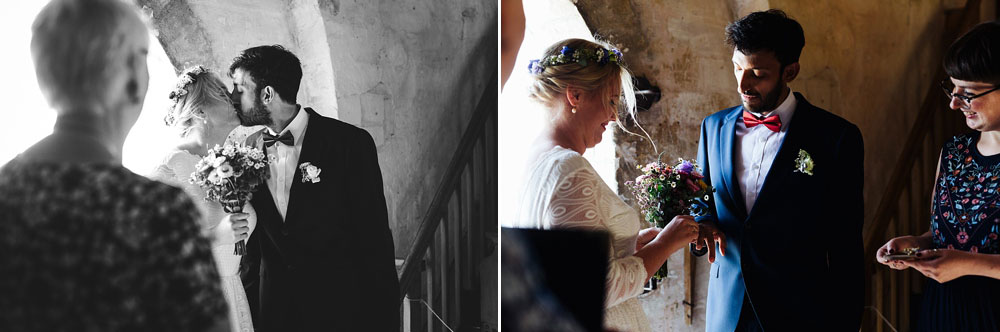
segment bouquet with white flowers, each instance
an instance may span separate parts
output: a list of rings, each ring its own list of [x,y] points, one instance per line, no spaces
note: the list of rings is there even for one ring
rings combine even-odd
[[[206,200],[220,203],[226,213],[234,213],[241,212],[245,203],[251,199],[253,191],[257,186],[265,182],[269,174],[267,167],[268,163],[262,150],[244,144],[234,143],[228,143],[223,146],[216,145],[196,164],[196,171],[191,174],[191,182],[197,184],[207,191]],[[234,254],[241,255],[246,253],[245,240],[240,240],[235,247]]]

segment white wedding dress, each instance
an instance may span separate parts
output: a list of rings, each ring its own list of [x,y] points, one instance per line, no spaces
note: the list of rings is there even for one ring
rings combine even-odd
[[[233,233],[230,224],[221,222],[226,214],[219,203],[206,201],[206,192],[196,184],[190,183],[190,176],[195,170],[195,165],[202,158],[185,151],[175,150],[170,152],[151,174],[150,178],[182,188],[192,199],[202,215],[201,225],[206,234],[212,241],[213,247],[212,251],[221,280],[221,286],[230,309],[229,314],[231,330],[235,332],[253,332],[253,326],[248,302],[242,282],[238,272],[241,256],[234,255]],[[256,225],[256,213],[248,202],[244,207],[244,212],[249,214],[249,226],[252,233]]]
[[[641,226],[638,212],[625,203],[601,178],[588,161],[575,151],[556,146],[542,154],[527,167],[517,212],[511,226],[521,228],[598,230],[610,233],[611,243],[606,289],[605,326],[622,331],[651,331],[649,323],[637,296],[641,294],[647,278],[647,273],[641,258],[634,256],[637,238]]]

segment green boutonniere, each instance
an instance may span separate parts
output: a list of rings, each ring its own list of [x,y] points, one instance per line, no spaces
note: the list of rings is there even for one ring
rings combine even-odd
[[[795,161],[796,167],[795,172],[800,172],[812,176],[813,174],[814,163],[809,153],[804,150],[800,149],[798,157]]]

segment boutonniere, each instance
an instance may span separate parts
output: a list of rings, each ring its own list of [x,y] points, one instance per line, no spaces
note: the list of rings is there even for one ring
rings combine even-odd
[[[798,154],[798,158],[795,160],[796,168],[794,171],[806,174],[812,176],[813,174],[814,163],[809,153],[804,150],[800,149]]]
[[[302,183],[319,183],[321,179],[319,176],[322,170],[318,167],[313,165],[309,162],[305,162],[301,164],[300,163],[299,168],[302,174]]]

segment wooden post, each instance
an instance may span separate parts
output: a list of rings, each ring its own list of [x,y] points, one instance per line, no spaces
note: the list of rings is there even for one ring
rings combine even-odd
[[[694,259],[691,253],[684,249],[684,276],[685,298],[683,305],[685,309],[685,320],[688,326],[693,325],[693,308],[694,304],[693,300],[694,284],[693,286],[694,274]]]

